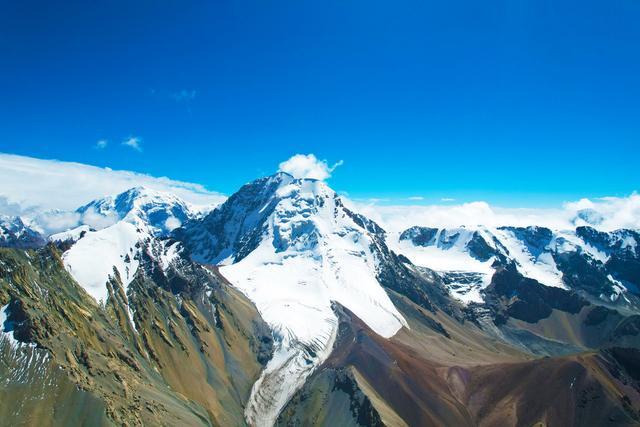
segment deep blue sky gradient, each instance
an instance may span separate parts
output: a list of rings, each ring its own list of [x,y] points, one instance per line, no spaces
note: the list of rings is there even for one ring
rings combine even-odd
[[[430,203],[446,196],[464,200],[482,199],[504,205],[551,204],[583,196],[626,195],[639,188],[638,159],[640,139],[640,4],[637,0],[587,1],[530,0],[476,1],[187,1],[0,1],[0,151],[126,169],[205,184],[210,189],[230,193],[246,181],[274,171],[279,162],[296,153],[313,153],[332,162],[343,159],[330,184],[356,198],[377,197],[395,200],[422,194]],[[130,134],[142,138],[142,153],[120,144]],[[105,150],[95,149],[95,142],[104,138],[110,142]]]

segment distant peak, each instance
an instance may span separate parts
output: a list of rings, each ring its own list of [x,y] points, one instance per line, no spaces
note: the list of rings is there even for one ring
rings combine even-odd
[[[190,206],[176,195],[142,186],[136,186],[114,196],[109,196],[95,200],[77,209],[76,212],[81,215],[80,223],[99,229],[111,226],[119,221],[126,221],[150,227],[152,233],[158,235],[167,233],[194,216]]]

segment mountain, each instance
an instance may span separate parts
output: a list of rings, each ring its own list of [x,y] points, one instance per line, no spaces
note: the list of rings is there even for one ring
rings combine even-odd
[[[77,211],[88,225],[82,225],[72,230],[51,236],[51,240],[61,242],[68,241],[72,246],[62,255],[65,265],[74,278],[98,301],[105,301],[108,294],[105,284],[116,270],[126,291],[129,284],[134,278],[139,267],[141,254],[145,251],[153,253],[155,258],[164,266],[168,265],[176,255],[176,246],[170,242],[155,239],[164,236],[190,218],[195,216],[189,209],[188,205],[176,196],[144,188],[138,186],[120,194],[93,201],[81,207]]]
[[[16,425],[26,421],[39,425],[238,425],[244,423],[244,406],[255,383],[272,353],[272,340],[270,331],[252,304],[220,275],[217,270],[194,263],[186,256],[179,242],[165,237],[169,217],[187,218],[186,205],[175,197],[137,188],[114,197],[92,202],[79,210],[117,221],[98,230],[86,226],[53,236],[49,245],[37,251],[6,249],[0,252],[0,353],[3,361],[0,368],[0,400],[12,405],[0,405],[0,413],[7,424]]]
[[[86,224],[93,225],[112,224],[119,221],[142,224],[154,235],[165,235],[195,215],[188,204],[176,196],[169,193],[162,192],[143,187],[135,187],[115,196],[109,196],[102,199],[95,200],[75,210],[82,216],[82,221]]]
[[[542,227],[504,227],[490,229],[486,227],[450,229],[440,229],[424,227],[413,227],[406,230],[394,239],[394,247],[418,265],[437,270],[446,282],[452,295],[463,302],[483,302],[482,292],[497,269],[511,266],[525,277],[533,279],[546,286],[578,291],[590,298],[598,298],[619,306],[637,306],[640,293],[640,253],[636,249],[640,236],[635,230],[598,231],[592,227],[580,226],[573,230],[553,230]]]
[[[407,323],[393,305],[377,278],[381,256],[372,230],[344,205],[338,195],[323,182],[311,179],[296,179],[284,172],[246,185],[219,207],[201,220],[190,223],[176,235],[191,252],[193,258],[203,263],[222,264],[220,272],[254,302],[262,316],[273,329],[277,344],[276,353],[256,387],[248,408],[248,419],[254,422],[261,420],[268,424],[273,422],[291,394],[303,384],[306,378],[330,354],[337,332],[337,319],[331,304],[338,303],[351,310],[381,336],[391,337]]]
[[[390,233],[354,209],[324,182],[280,173],[250,182],[204,216],[175,196],[139,188],[89,203],[77,210],[78,227],[49,236],[47,245],[25,250],[16,243],[0,250],[0,418],[9,425],[319,425],[323,426],[422,425],[592,425],[630,426],[640,424],[640,312],[636,285],[639,280],[636,230],[604,231],[579,221],[573,230],[553,230],[541,227],[465,227],[442,229],[417,226],[400,233]]]
[[[18,216],[12,217],[0,215],[0,247],[12,247],[24,249],[28,249],[41,247],[46,244],[46,239],[40,232],[28,225]]]
[[[265,320],[275,332],[276,355],[254,387],[246,415],[253,424],[295,424],[326,417],[327,412],[309,400],[317,394],[318,404],[332,400],[339,389],[350,397],[335,407],[352,406],[343,419],[327,418],[326,423],[384,424],[380,414],[390,412],[373,402],[390,385],[384,384],[371,385],[378,373],[353,367],[354,358],[363,357],[362,348],[336,365],[331,361],[351,346],[340,330],[342,312],[354,322],[356,318],[369,333],[382,339],[402,354],[424,354],[426,349],[415,342],[432,342],[435,336],[448,340],[439,351],[432,346],[425,355],[430,367],[454,364],[456,343],[472,345],[478,358],[501,359],[485,345],[499,341],[508,347],[506,360],[523,360],[521,354],[563,355],[617,343],[638,346],[637,319],[591,303],[571,290],[558,273],[549,243],[567,247],[577,240],[575,233],[569,237],[555,236],[550,230],[537,227],[518,229],[511,227],[443,230],[414,227],[395,239],[372,221],[347,208],[341,198],[321,181],[300,179],[281,173],[247,184],[206,217],[188,223],[174,234],[198,262],[221,265],[220,272],[253,301]],[[556,325],[562,316],[570,316],[581,336],[565,344],[558,338],[569,331]],[[436,403],[428,416],[434,424],[467,422],[468,418],[438,418]],[[549,322],[548,330],[542,332],[528,325]],[[388,333],[380,329],[380,319],[394,326]],[[411,376],[399,378],[396,387],[405,387]],[[406,419],[402,408],[391,419]],[[426,250],[428,259],[437,263],[419,263]],[[369,414],[362,419],[353,416],[362,411]],[[378,298],[380,289],[391,299]],[[469,289],[475,289],[474,299],[469,299]],[[455,333],[461,323],[465,330]],[[589,246],[586,256],[595,253]]]

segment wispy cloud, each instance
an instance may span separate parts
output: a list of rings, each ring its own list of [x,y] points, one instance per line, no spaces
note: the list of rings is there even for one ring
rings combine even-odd
[[[122,145],[129,147],[139,152],[142,152],[141,142],[141,138],[133,136],[130,136],[122,142]]]
[[[445,197],[440,199],[441,202],[452,202],[456,200],[455,198],[449,198]]]
[[[412,201],[420,201],[424,200],[424,197],[422,196],[410,196],[412,197],[408,197],[407,200]]]
[[[97,149],[105,149],[108,145],[108,141],[105,139],[101,139],[96,142],[95,147]]]
[[[187,102],[191,101],[195,98],[197,94],[197,90],[189,90],[183,89],[179,91],[171,93],[171,98],[178,102],[183,102],[183,101]]]

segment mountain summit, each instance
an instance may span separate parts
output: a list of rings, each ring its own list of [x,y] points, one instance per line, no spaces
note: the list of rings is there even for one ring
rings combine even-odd
[[[100,225],[110,225],[123,219],[131,223],[142,223],[155,235],[165,235],[179,226],[192,216],[190,208],[186,202],[172,194],[158,191],[143,187],[134,187],[115,196],[109,196],[91,202],[75,210],[83,217],[83,222],[101,228]]]

